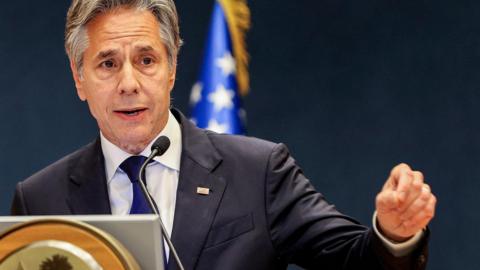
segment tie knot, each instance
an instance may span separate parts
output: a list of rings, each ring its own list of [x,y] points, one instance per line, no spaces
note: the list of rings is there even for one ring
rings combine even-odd
[[[142,165],[146,160],[147,158],[144,156],[131,156],[123,162],[120,166],[120,167],[128,176],[131,182],[136,182],[139,180],[138,177],[140,169]]]

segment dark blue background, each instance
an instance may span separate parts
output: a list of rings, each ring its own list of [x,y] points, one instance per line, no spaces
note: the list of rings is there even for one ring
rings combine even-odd
[[[480,2],[471,0],[375,0],[367,1],[317,0],[251,1],[253,27],[248,39],[251,57],[251,94],[245,99],[249,134],[287,144],[315,186],[342,210],[367,224],[371,222],[375,197],[393,166],[404,161],[424,172],[439,200],[436,216],[432,223],[431,256],[428,269],[479,269],[478,252],[480,217],[477,205],[480,188],[480,75]],[[15,183],[93,139],[99,133],[85,105],[78,100],[63,48],[64,18],[68,4],[57,1],[10,1],[1,4],[0,13],[0,114],[2,118],[0,146],[1,181],[0,214],[8,214]],[[213,0],[178,0],[177,4],[181,19],[182,33],[185,43],[180,55],[173,105],[188,113],[188,98],[191,86],[197,78]]]

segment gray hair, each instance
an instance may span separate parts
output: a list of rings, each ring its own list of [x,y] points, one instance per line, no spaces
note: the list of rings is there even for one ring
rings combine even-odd
[[[160,25],[160,35],[163,43],[166,47],[167,51],[169,68],[172,68],[176,61],[179,50],[182,43],[179,32],[179,27],[177,11],[173,0],[73,0],[67,13],[65,33],[65,49],[70,59],[73,60],[81,77],[81,73],[83,66],[83,55],[88,46],[88,37],[85,25],[97,15],[114,9],[122,6],[139,10],[149,10],[156,18]]]

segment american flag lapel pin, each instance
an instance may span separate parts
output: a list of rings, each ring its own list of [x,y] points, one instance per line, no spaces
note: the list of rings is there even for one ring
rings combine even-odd
[[[197,194],[204,195],[209,195],[210,191],[210,189],[209,188],[201,187],[197,187]]]

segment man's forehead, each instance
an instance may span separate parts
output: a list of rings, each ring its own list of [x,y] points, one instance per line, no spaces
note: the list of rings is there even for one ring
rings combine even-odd
[[[106,58],[114,56],[122,53],[122,48],[119,46],[115,46],[111,48],[106,48],[102,49],[96,54],[96,58]],[[160,50],[148,44],[143,43],[139,43],[137,44],[132,45],[132,50],[135,52],[141,53],[146,52],[154,52]]]

